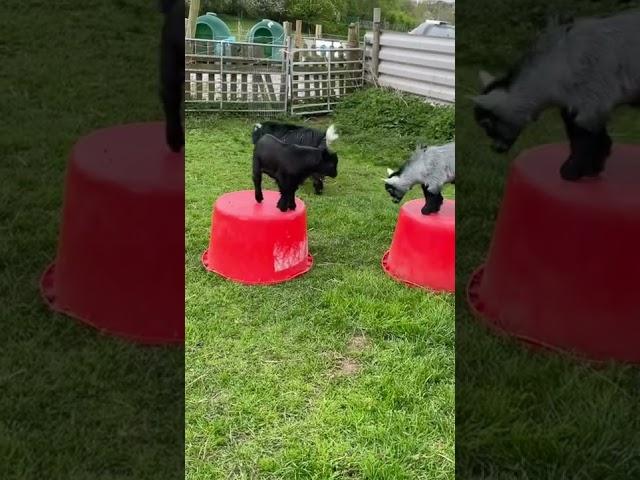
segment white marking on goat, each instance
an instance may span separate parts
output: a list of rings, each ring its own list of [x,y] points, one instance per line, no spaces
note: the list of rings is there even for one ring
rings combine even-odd
[[[335,141],[339,138],[339,136],[336,131],[335,126],[333,123],[332,125],[330,125],[326,132],[326,142],[327,146],[329,146]]]
[[[389,176],[394,173],[394,170],[390,168],[387,168],[387,172],[388,176]]]
[[[256,123],[254,126],[254,131],[257,130],[262,127],[261,123]]]
[[[273,253],[274,261],[274,269],[276,273],[290,268],[299,264],[305,260],[308,254],[308,250],[307,239],[291,245],[280,245],[278,244],[274,245]]]

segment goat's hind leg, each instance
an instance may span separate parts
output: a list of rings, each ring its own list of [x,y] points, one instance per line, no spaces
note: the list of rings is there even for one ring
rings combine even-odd
[[[443,202],[443,198],[440,191],[431,191],[427,185],[422,185],[422,189],[425,197],[425,204],[421,211],[422,215],[427,215],[439,212]]]
[[[254,152],[253,161],[253,174],[252,176],[254,185],[255,193],[255,200],[259,203],[263,202],[262,181],[262,174],[260,166],[260,161],[257,155]]]
[[[315,194],[319,195],[323,193],[323,176],[322,176],[318,174],[313,174],[312,178]]]

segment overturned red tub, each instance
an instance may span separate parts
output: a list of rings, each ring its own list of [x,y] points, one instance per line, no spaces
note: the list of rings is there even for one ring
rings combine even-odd
[[[567,182],[560,179],[559,170],[569,153],[568,145],[554,143],[523,152],[512,164],[486,263],[477,269],[470,279],[467,292],[468,302],[478,318],[497,331],[533,344],[595,361],[640,362],[640,303],[636,286],[640,265],[640,146],[622,145],[614,147],[605,171],[600,177]]]
[[[216,200],[213,210],[209,247],[202,255],[202,264],[209,271],[235,282],[251,285],[266,285],[284,282],[301,276],[312,268],[313,259],[308,250],[306,207],[300,199],[296,198],[296,211],[281,212],[276,206],[280,193],[273,191],[263,191],[264,198],[261,204],[256,202],[253,189],[224,194]]]
[[[180,343],[184,342],[184,155],[170,152],[164,142],[164,123],[140,123],[117,126],[96,131],[80,139],[72,149],[67,168],[61,229],[55,261],[46,269],[41,279],[41,294],[50,308],[88,324],[101,331],[137,342],[153,344]]]
[[[421,210],[424,205],[424,199],[417,199],[406,203],[401,207],[391,246],[389,250],[383,255],[382,264],[384,271],[395,279],[406,284],[434,291],[455,292],[455,201],[445,199],[440,212],[428,215],[422,215]]]

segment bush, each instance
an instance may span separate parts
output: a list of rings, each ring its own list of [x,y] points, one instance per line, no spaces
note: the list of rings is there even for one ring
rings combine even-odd
[[[357,143],[359,148],[367,151],[372,163],[378,165],[390,165],[390,158],[395,166],[404,159],[415,147],[416,143],[441,144],[454,139],[455,121],[454,108],[450,106],[434,106],[426,103],[424,98],[381,88],[367,88],[350,95],[338,105],[335,115],[335,121],[341,136],[350,138],[351,143]]]

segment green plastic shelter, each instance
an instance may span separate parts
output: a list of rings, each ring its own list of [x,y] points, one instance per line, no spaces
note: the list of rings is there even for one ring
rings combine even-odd
[[[231,32],[226,23],[219,18],[215,13],[209,12],[204,15],[198,17],[196,24],[195,39],[226,40],[232,37]]]
[[[251,28],[247,35],[247,42],[265,44],[264,53],[264,58],[281,59],[282,57],[282,48],[273,48],[273,46],[283,46],[285,41],[284,30],[283,26],[277,22],[267,19],[263,19]]]

